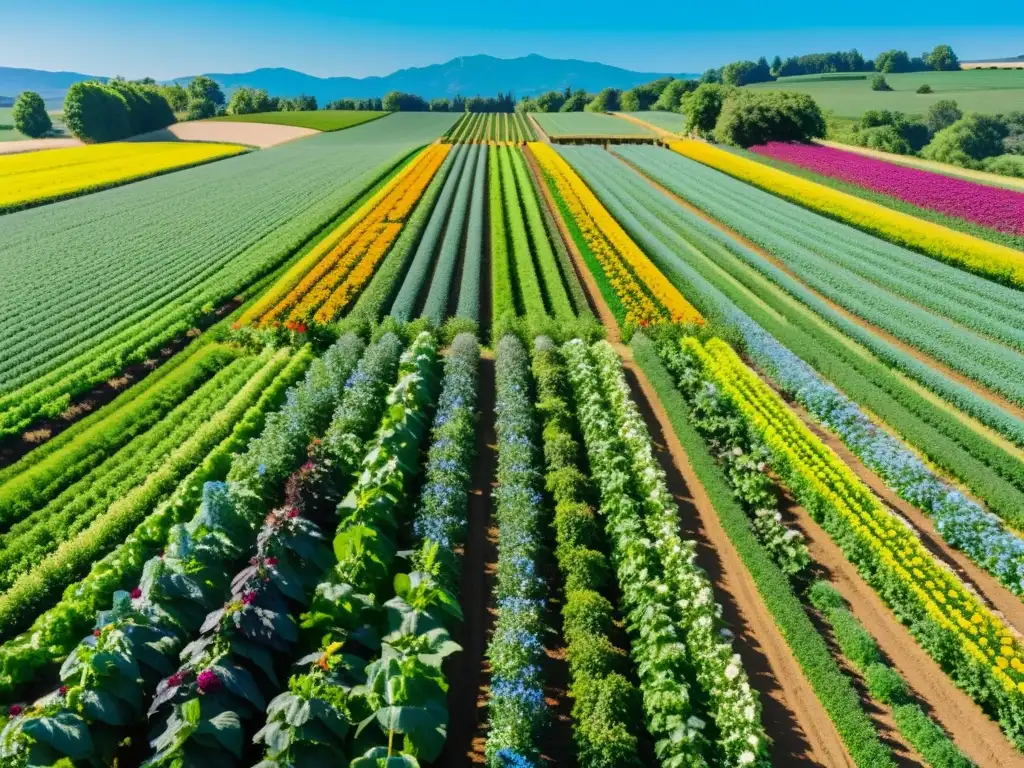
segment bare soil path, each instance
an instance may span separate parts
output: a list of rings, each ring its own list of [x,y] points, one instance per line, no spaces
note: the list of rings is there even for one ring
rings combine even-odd
[[[42,139],[30,139],[0,142],[0,155],[11,154],[18,154],[26,152],[84,146],[83,142],[74,138],[44,138]]]
[[[245,122],[219,121],[187,121],[174,124],[166,128],[132,137],[127,141],[148,142],[186,141],[241,144],[261,148],[268,148],[285,142],[321,133],[313,129],[293,126]]]
[[[470,492],[467,538],[463,554],[460,594],[464,620],[454,637],[464,650],[451,657],[446,672],[451,685],[448,694],[450,721],[445,750],[434,765],[455,768],[483,764],[487,724],[486,710],[490,671],[485,655],[495,618],[493,593],[497,556],[497,530],[491,516],[491,495],[496,482],[497,446],[494,409],[495,387],[495,368],[493,355],[485,351],[480,362],[478,409],[480,416],[476,431],[476,458]]]

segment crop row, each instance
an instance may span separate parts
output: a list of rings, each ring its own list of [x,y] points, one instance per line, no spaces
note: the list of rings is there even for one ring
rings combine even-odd
[[[975,517],[972,506],[932,477],[919,496],[913,477],[922,477],[918,463],[907,462],[908,452],[858,410],[864,406],[944,471],[951,474],[980,496],[991,510],[1017,526],[1024,499],[1020,489],[1024,476],[1020,460],[948,409],[922,395],[883,364],[834,334],[818,319],[785,296],[705,235],[708,225],[665,196],[659,194],[639,177],[622,172],[623,165],[607,154],[596,150],[576,153],[575,165],[603,202],[660,268],[707,316],[715,318],[739,336],[756,363],[819,418],[835,428],[855,453],[865,458],[897,493],[931,514],[947,509],[949,516]],[[841,393],[820,375],[842,386]]]
[[[109,760],[120,750],[118,733],[131,733],[151,698],[156,709],[179,696],[169,722],[187,726],[171,741],[154,741],[156,751],[177,750],[180,758],[214,744],[235,745],[239,720],[228,707],[221,718],[212,697],[202,703],[187,694],[241,691],[255,702],[261,696],[249,670],[236,664],[239,657],[258,668],[268,656],[259,653],[262,641],[271,645],[287,641],[290,619],[274,613],[274,595],[301,602],[295,591],[319,575],[315,563],[324,563],[328,551],[317,543],[318,520],[331,513],[343,488],[361,475],[355,465],[363,451],[351,452],[373,430],[385,403],[380,390],[390,388],[401,346],[394,337],[385,336],[361,357],[363,345],[347,335],[308,371],[305,382],[292,390],[282,411],[268,419],[262,435],[232,459],[227,483],[206,483],[202,505],[190,524],[172,528],[165,550],[145,564],[137,590],[116,594],[114,611],[100,613],[94,638],[76,648],[64,666],[66,686],[11,720],[0,743],[10,757],[26,758],[30,752]],[[172,659],[181,649],[185,663],[208,652],[220,655],[190,681],[173,673]],[[57,742],[33,737],[37,731],[62,720],[74,739]],[[212,640],[228,624],[238,629],[226,646]],[[253,585],[268,602],[259,606],[251,588],[230,597],[243,584]],[[232,571],[247,560],[252,547],[258,556],[233,580]],[[204,713],[214,721],[210,728],[195,728]],[[309,460],[300,470],[292,472],[309,445]],[[255,626],[243,620],[246,614],[265,630],[246,635]],[[326,431],[334,436],[331,441],[308,441]],[[205,615],[228,595],[226,609]],[[267,515],[284,491],[285,506]],[[198,631],[200,638],[182,649],[182,642]],[[147,652],[147,642],[160,638],[162,642]],[[119,659],[114,667],[104,663],[102,658]],[[332,444],[346,452],[332,457]],[[337,478],[334,459],[341,461]],[[237,656],[248,647],[249,656]]]
[[[466,113],[447,135],[447,141],[454,143],[458,142],[469,143],[522,143],[534,140],[534,134],[526,118],[522,113]]]
[[[83,197],[59,206],[43,207],[7,215],[0,239],[0,264],[7,288],[0,300],[0,328],[6,343],[0,370],[0,434],[15,433],[41,414],[57,415],[72,397],[118,373],[127,364],[145,359],[154,349],[189,330],[198,320],[273,270],[415,147],[428,142],[453,120],[450,116],[394,115],[386,120],[285,145]]]
[[[1011,248],[984,241],[806,180],[697,141],[686,140],[671,143],[669,147],[678,153],[817,212],[933,258],[1014,287],[1024,287],[1024,267],[1017,252]]]
[[[765,249],[801,281],[844,308],[947,365],[1019,403],[1024,399],[1024,366],[1020,363],[1024,342],[1024,295],[980,280],[837,223],[674,154],[651,148],[628,148],[618,153],[683,197]]]
[[[702,344],[691,338],[682,340],[683,350],[723,392],[771,452],[773,467],[800,502],[830,534],[865,579],[908,626],[912,634],[964,690],[994,714],[1015,744],[1024,745],[1024,655],[1024,647],[1002,620],[989,611],[950,570],[940,565],[912,531],[883,506],[841,460],[804,426],[779,397],[753,374],[727,345],[717,339]]]
[[[3,190],[0,194],[0,212],[6,212],[79,195],[233,156],[246,151],[245,147],[226,144],[208,144],[193,142],[142,142],[136,143],[120,142],[83,147],[74,147],[43,152],[28,152],[0,157],[0,180]]]
[[[371,277],[377,265],[385,256],[448,152],[447,145],[433,145],[427,149],[401,173],[399,179],[377,203],[330,251],[323,255],[308,272],[278,303],[259,318],[260,326],[271,326],[283,323],[290,330],[302,332],[307,323],[325,325],[334,320]]]
[[[543,169],[546,181],[575,240],[619,322],[626,327],[644,327],[661,322],[689,323],[702,321],[701,316],[640,250],[562,157],[547,145],[532,142],[529,149]]]

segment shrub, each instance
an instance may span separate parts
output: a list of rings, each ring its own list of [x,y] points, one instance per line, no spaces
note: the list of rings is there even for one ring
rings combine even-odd
[[[916,91],[917,94],[928,94],[933,93],[933,89],[928,84],[921,84]]]
[[[892,89],[888,84],[883,74],[876,74],[871,79],[870,84],[873,91],[891,91]]]
[[[1006,154],[998,156],[987,158],[982,162],[983,169],[988,172],[1006,176],[1024,178],[1024,157],[1020,154]]]
[[[996,117],[976,114],[969,114],[936,133],[931,143],[924,149],[922,154],[929,159],[972,168],[980,167],[980,162],[986,158],[1000,155],[1003,151],[1003,139],[1009,134],[1006,125]]]
[[[572,547],[558,553],[560,564],[566,581],[565,592],[571,593],[580,589],[591,587],[599,589],[606,587],[610,580],[607,559],[602,553],[595,550],[582,547]]]
[[[124,97],[111,87],[95,81],[87,81],[73,84],[69,89],[64,104],[64,119],[65,123],[74,136],[87,143],[95,143],[116,140],[131,135],[131,125],[128,114],[128,106]]]
[[[575,637],[566,650],[567,659],[574,680],[593,678],[603,678],[626,667],[628,658],[625,652],[614,645],[606,635],[582,634]]]
[[[932,133],[936,133],[950,126],[962,118],[963,114],[959,108],[956,101],[945,99],[937,102],[930,106],[925,121],[927,126]]]
[[[580,546],[592,546],[601,540],[601,530],[592,509],[586,503],[578,501],[561,501],[556,506],[554,523],[556,530],[556,539],[559,547]]]
[[[563,625],[563,634],[570,644],[576,637],[583,635],[607,635],[612,631],[613,625],[612,616],[613,606],[604,596],[591,589],[580,589],[568,594],[562,611]]]
[[[16,99],[13,106],[13,118],[15,129],[29,137],[36,138],[44,136],[52,130],[52,123],[46,110],[44,101],[38,93],[24,90]]]
[[[682,110],[685,116],[684,129],[687,133],[709,134],[715,127],[722,110],[724,99],[736,89],[731,87],[713,83],[703,83],[690,93],[686,94],[682,100]]]
[[[620,674],[612,674],[602,679],[581,679],[574,684],[573,693],[575,701],[572,714],[579,753],[579,764],[593,768],[630,768],[641,765],[637,740],[625,724],[640,722],[643,716],[639,692]]]
[[[909,698],[909,692],[903,678],[892,668],[880,662],[875,662],[865,669],[864,674],[871,695],[883,703],[891,706],[908,703]]]
[[[825,119],[817,103],[807,94],[783,91],[737,91],[726,98],[714,130],[714,137],[719,141],[744,147],[774,141],[806,141],[812,138],[825,136],[826,130]]]

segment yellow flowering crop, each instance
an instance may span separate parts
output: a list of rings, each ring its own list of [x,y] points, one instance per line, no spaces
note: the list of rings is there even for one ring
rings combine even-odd
[[[886,207],[733,154],[697,140],[680,140],[668,144],[675,152],[819,213],[950,264],[1024,289],[1024,255],[1020,252]]]
[[[703,323],[703,317],[665,277],[632,240],[565,160],[546,144],[531,141],[529,148],[545,171],[549,174],[577,224],[585,241],[604,271],[609,282],[627,312],[626,322],[644,326],[668,320],[677,323]]]
[[[264,327],[284,322],[288,328],[302,328],[309,321],[325,324],[332,321],[369,278],[400,232],[405,221],[448,153],[450,145],[439,144],[430,147],[385,186],[335,233],[300,263],[303,274],[298,271],[285,275],[274,290],[240,321],[245,323],[258,318],[257,324]]]
[[[234,145],[180,142],[117,142],[0,156],[0,211],[64,198],[245,152],[245,147]]]
[[[790,411],[782,399],[744,365],[732,348],[717,338],[704,345],[692,338],[682,340],[684,350],[698,359],[704,371],[735,404],[775,456],[777,462],[799,475],[801,484],[827,503],[840,517],[846,527],[853,533],[860,545],[873,551],[878,568],[903,583],[929,617],[955,640],[965,655],[983,667],[1006,692],[1013,693],[1024,681],[1024,666],[1018,660],[1024,658],[1024,648],[1006,625],[977,599],[951,571],[939,564],[915,534],[887,509],[846,465]]]

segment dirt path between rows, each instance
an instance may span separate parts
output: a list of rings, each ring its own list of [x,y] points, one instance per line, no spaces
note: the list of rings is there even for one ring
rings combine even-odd
[[[741,656],[752,686],[761,694],[764,726],[774,741],[771,752],[772,765],[803,765],[854,766],[835,727],[764,605],[753,580],[725,532],[711,503],[673,431],[663,406],[641,370],[627,359],[625,365],[635,401],[644,417],[655,446],[655,453],[667,475],[668,484],[681,510],[681,535],[698,543],[698,563],[708,572],[713,584],[716,600],[723,606],[723,616],[734,634],[734,648]]]
[[[990,403],[1019,418],[1024,420],[1024,409],[1004,397],[969,378],[842,307],[804,282],[800,276],[779,259],[738,232],[698,208],[679,195],[645,174],[638,168],[623,158],[618,158],[646,182],[664,194],[685,209],[741,245],[781,270],[844,318],[883,340],[949,379],[962,385]],[[764,277],[775,289],[799,302],[799,300],[769,278]],[[955,322],[908,300],[906,301],[959,327]],[[831,324],[807,306],[810,312],[831,328]],[[979,423],[978,427],[988,433],[989,428]],[[862,347],[861,343],[851,339],[857,346]]]
[[[532,113],[525,113],[526,117],[534,132],[536,140],[549,145],[552,143],[549,136],[547,134],[541,127],[539,123],[533,115]]]
[[[485,655],[495,618],[493,590],[496,573],[497,549],[497,529],[491,517],[491,496],[496,483],[497,441],[495,430],[495,362],[492,354],[484,350],[480,363],[478,411],[481,416],[476,426],[476,456],[470,490],[467,537],[463,553],[460,598],[464,619],[453,637],[464,649],[452,657],[446,671],[450,686],[448,693],[449,727],[444,751],[434,765],[455,768],[483,764],[487,725],[486,717],[490,670]]]
[[[785,499],[786,511],[793,516],[806,538],[811,556],[823,571],[825,576],[847,601],[851,610],[866,627],[892,665],[907,681],[912,691],[922,702],[932,718],[946,730],[960,749],[980,766],[999,766],[1022,765],[1024,758],[1008,741],[997,724],[986,715],[965,692],[956,687],[939,665],[924,651],[871,587],[867,585],[831,538],[811,517],[808,512],[790,499]]]

